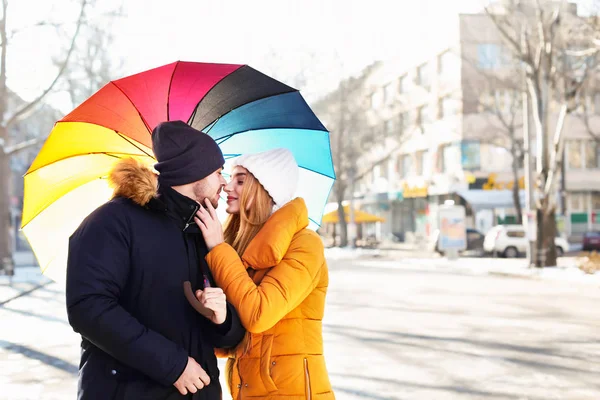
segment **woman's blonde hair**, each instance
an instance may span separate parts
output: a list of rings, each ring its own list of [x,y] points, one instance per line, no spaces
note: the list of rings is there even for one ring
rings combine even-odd
[[[225,242],[231,245],[241,257],[252,240],[264,225],[267,220],[271,215],[274,203],[270,196],[254,175],[247,171],[239,201],[240,207],[238,214],[230,214],[225,222],[224,237]],[[233,357],[241,348],[243,353],[249,351],[250,337],[248,331],[241,342],[234,349],[229,349],[228,353],[229,357]],[[231,380],[231,368],[233,364],[228,362],[226,369],[226,374]]]
[[[241,195],[239,201],[240,209],[238,214],[230,214],[225,223],[224,236],[225,242],[231,245],[241,257],[251,241],[263,226],[272,213],[273,205],[273,201],[269,194],[255,177],[248,171],[244,181]]]

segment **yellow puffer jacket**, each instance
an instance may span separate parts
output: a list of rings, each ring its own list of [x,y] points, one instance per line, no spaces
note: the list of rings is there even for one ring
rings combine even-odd
[[[328,279],[328,271],[324,256],[322,241],[316,233],[308,229],[308,215],[305,203],[301,198],[297,198],[274,213],[247,248],[241,259],[232,247],[224,243],[213,248],[206,258],[217,283],[225,292],[228,300],[238,311],[243,324],[249,332],[249,340],[246,353],[240,348],[229,362],[230,371],[228,382],[233,399],[275,399],[296,400],[313,399],[318,400],[335,398],[330,384],[323,354],[322,323]]]

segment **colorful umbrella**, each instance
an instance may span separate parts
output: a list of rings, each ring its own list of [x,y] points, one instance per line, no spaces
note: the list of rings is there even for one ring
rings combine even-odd
[[[112,192],[105,179],[115,162],[124,157],[135,157],[151,165],[155,163],[151,147],[151,131],[158,123],[168,120],[182,120],[212,136],[220,145],[227,160],[248,152],[258,152],[283,146],[292,151],[301,169],[298,195],[306,199],[312,228],[319,226],[326,201],[335,178],[331,156],[328,132],[311,110],[298,91],[245,65],[176,62],[109,83],[57,123],[24,178],[24,198],[22,228],[43,271],[56,281],[61,281],[64,275],[69,237],[87,215],[110,198]]]

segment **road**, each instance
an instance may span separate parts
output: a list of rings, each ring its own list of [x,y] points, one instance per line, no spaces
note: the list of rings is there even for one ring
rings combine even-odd
[[[559,399],[596,400],[600,398],[600,289],[595,285],[483,274],[411,261],[354,258],[330,260],[330,287],[324,325],[325,350],[331,381],[338,399],[493,399],[538,400]],[[64,309],[64,292],[57,284],[50,284],[0,306],[0,357],[0,399],[60,399],[75,398],[79,338],[68,326]],[[8,290],[6,283],[1,283],[0,292]]]

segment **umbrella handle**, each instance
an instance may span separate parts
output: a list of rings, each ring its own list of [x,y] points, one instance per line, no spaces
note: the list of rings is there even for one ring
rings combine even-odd
[[[190,304],[195,310],[206,318],[210,319],[214,316],[214,312],[201,304],[197,299],[192,291],[191,282],[186,280],[183,284],[184,293],[186,298]]]

